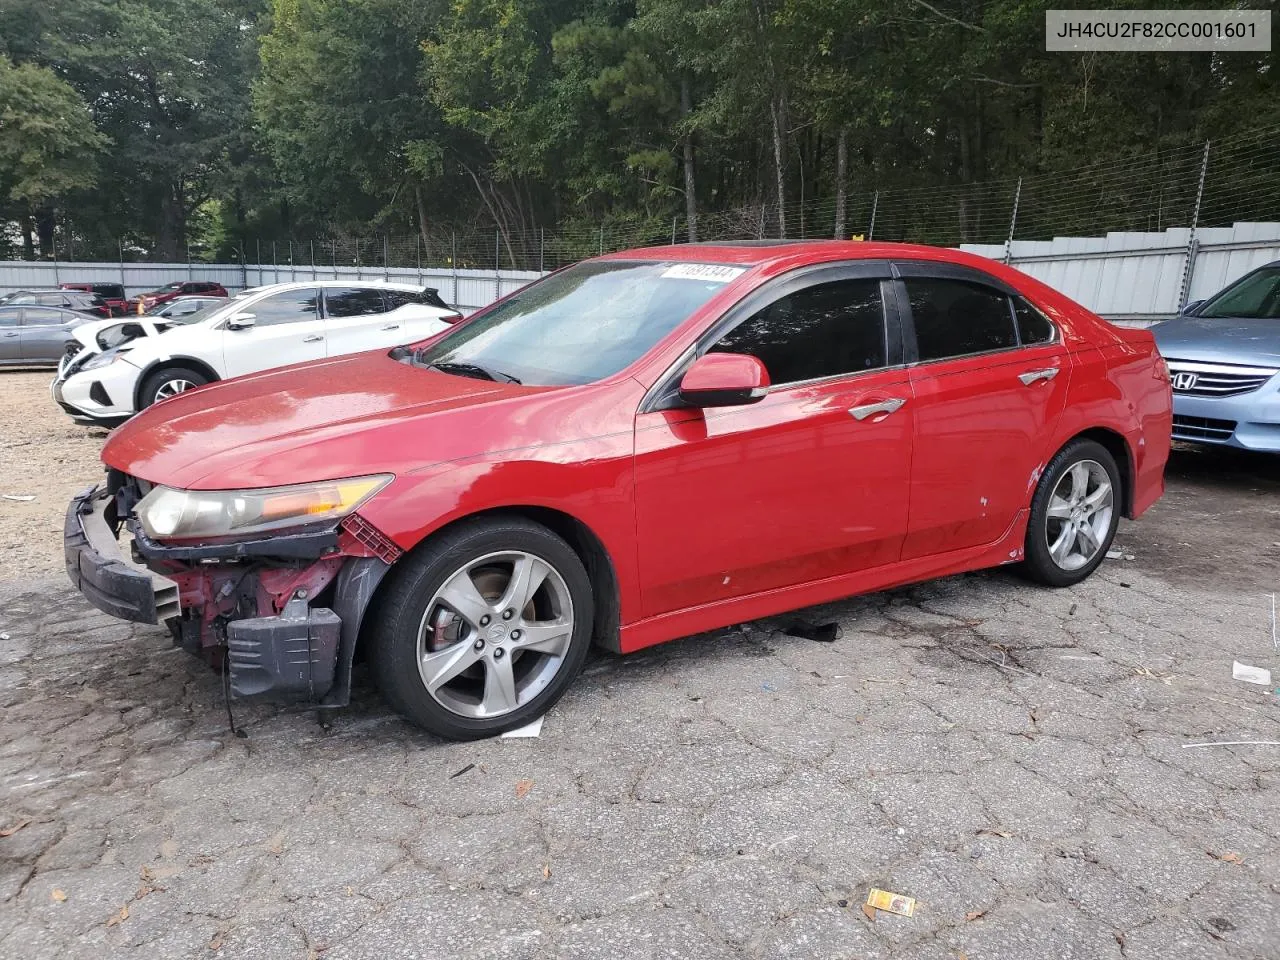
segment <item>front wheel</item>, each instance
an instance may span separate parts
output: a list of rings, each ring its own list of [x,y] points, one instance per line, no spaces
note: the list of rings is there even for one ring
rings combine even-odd
[[[1078,440],[1069,444],[1055,456],[1042,475],[1032,502],[1025,544],[1024,570],[1032,579],[1053,587],[1065,587],[1081,582],[1093,572],[1102,561],[1113,540],[1119,521],[1121,484],[1118,468],[1110,452],[1094,440]]]
[[[191,389],[208,384],[209,378],[198,371],[183,367],[170,367],[156,371],[148,376],[140,392],[141,408],[149,407],[155,403]]]
[[[515,517],[471,521],[438,536],[404,559],[366,622],[375,682],[392,706],[409,720],[444,738],[463,740],[487,737],[527,724],[545,712],[560,698],[581,668],[590,644],[593,616],[592,586],[581,560],[563,539],[541,525]]]

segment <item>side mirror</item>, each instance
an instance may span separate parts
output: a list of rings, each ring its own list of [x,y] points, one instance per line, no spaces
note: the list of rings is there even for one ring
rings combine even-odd
[[[232,330],[240,330],[252,327],[256,324],[256,316],[251,313],[238,313],[233,315],[227,320],[226,325],[227,329]]]
[[[709,353],[695,360],[682,377],[679,389],[681,399],[692,406],[707,407],[737,406],[758,402],[767,394],[770,380],[767,370],[761,360],[751,354]]]
[[[1190,302],[1183,308],[1180,315],[1189,316],[1194,316],[1199,308],[1205,301],[1202,299]]]

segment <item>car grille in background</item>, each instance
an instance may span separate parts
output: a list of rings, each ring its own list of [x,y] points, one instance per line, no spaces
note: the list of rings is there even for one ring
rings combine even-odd
[[[1249,393],[1259,388],[1278,372],[1271,368],[1189,361],[1166,358],[1174,394],[1203,397],[1230,397]]]
[[[1188,416],[1174,414],[1172,434],[1175,439],[1225,442],[1230,439],[1237,425],[1236,421]]]

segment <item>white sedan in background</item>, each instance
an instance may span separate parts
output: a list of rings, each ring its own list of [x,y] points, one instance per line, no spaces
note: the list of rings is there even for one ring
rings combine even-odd
[[[158,331],[146,316],[133,337],[106,348],[95,339],[64,360],[51,389],[55,400],[79,424],[115,426],[158,400],[214,381],[334,356],[405,344],[431,337],[462,317],[442,301],[434,289],[394,282],[333,280],[282,283],[247,290],[219,306],[168,320],[170,327]]]

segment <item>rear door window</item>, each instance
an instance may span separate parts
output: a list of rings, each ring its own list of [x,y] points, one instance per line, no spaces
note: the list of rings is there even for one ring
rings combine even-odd
[[[918,359],[923,362],[1003,350],[1017,346],[1018,340],[1008,296],[1002,292],[975,282],[939,277],[910,276],[903,279],[908,296],[915,331]]]
[[[59,325],[65,322],[66,316],[61,310],[39,306],[31,306],[24,309],[23,320],[23,326],[46,326]]]
[[[283,292],[266,298],[254,304],[245,307],[243,312],[251,313],[256,317],[256,326],[267,326],[276,324],[318,320],[318,291],[314,289]]]
[[[761,360],[769,373],[771,383],[776,386],[880,368],[886,365],[886,328],[879,280],[857,278],[820,283],[787,295],[761,309],[720,339],[709,351],[751,354]]]
[[[386,311],[382,291],[372,288],[328,288],[324,290],[326,315],[332,318],[340,318],[380,314]]]
[[[1021,345],[1034,345],[1048,343],[1054,340],[1056,332],[1052,322],[1037,309],[1020,297],[1012,297],[1019,339]]]

